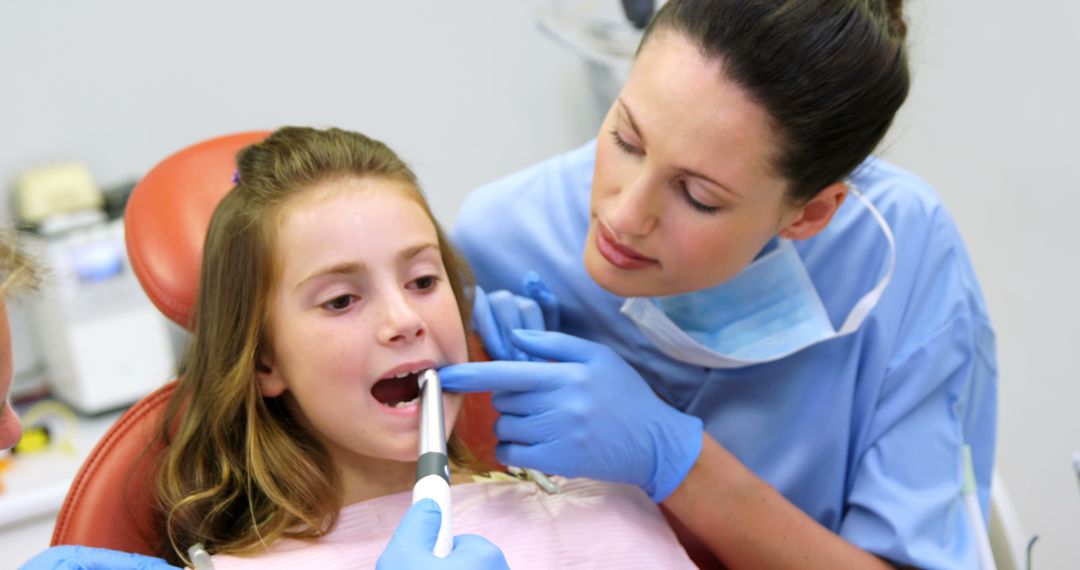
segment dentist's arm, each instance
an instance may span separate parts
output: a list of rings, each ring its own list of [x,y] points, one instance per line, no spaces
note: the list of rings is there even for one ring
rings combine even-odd
[[[655,502],[661,502],[728,567],[811,568],[889,568],[884,562],[835,535],[795,507],[704,432],[702,420],[663,403],[634,368],[607,346],[561,333],[514,330],[508,337],[518,350],[543,361],[469,363],[446,367],[439,372],[446,391],[494,391],[492,402],[501,415],[494,429],[500,442],[495,453],[501,462],[571,477],[579,476],[640,486]]]
[[[890,569],[894,566],[843,539],[822,526],[791,503],[770,485],[750,471],[735,457],[706,433],[701,453],[688,475],[663,504],[677,519],[694,533],[729,568],[811,568]]]

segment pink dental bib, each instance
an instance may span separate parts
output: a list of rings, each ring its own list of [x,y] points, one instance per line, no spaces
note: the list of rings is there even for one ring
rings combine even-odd
[[[633,568],[695,568],[655,504],[637,487],[588,480],[554,478],[560,483],[560,492],[551,496],[530,481],[492,481],[452,486],[454,534],[478,534],[490,540],[502,550],[512,569]],[[333,568],[372,569],[411,502],[411,491],[378,498],[343,507],[336,527],[326,536],[314,541],[283,539],[271,544],[266,552],[243,557],[220,555],[212,557],[216,570],[268,568],[286,569]]]

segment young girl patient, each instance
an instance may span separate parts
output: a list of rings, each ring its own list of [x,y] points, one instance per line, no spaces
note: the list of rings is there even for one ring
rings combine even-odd
[[[212,556],[215,568],[373,568],[410,505],[418,443],[417,372],[468,360],[466,332],[472,278],[436,223],[410,169],[384,144],[353,132],[289,127],[238,153],[238,182],[214,212],[206,240],[193,338],[183,376],[166,418],[175,431],[158,478],[159,500],[165,515],[166,551],[172,562],[191,564],[186,549],[200,542]],[[454,533],[477,533],[498,546],[511,568],[612,567],[675,568],[693,566],[654,504],[635,487],[580,480],[560,480],[561,492],[549,495],[532,483],[504,476],[483,477],[460,442],[451,435]],[[459,394],[444,394],[447,434],[451,431],[463,401]]]

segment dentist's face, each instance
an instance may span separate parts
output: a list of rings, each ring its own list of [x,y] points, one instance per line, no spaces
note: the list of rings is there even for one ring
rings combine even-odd
[[[778,151],[765,110],[723,74],[721,64],[703,56],[694,44],[674,32],[662,32],[651,38],[637,58],[627,83],[605,119],[599,138],[591,200],[591,221],[584,254],[586,269],[597,283],[620,297],[669,295],[706,288],[725,282],[747,266],[770,239],[795,216],[784,195],[788,184],[771,170],[770,160]]]
[[[441,258],[435,226],[415,200],[415,190],[403,183],[376,178],[349,178],[326,183],[305,192],[284,208],[275,240],[280,276],[273,294],[269,324],[270,349],[259,377],[264,396],[282,395],[294,416],[327,447],[336,464],[344,470],[370,468],[377,460],[416,461],[418,443],[417,371],[467,361],[466,339],[460,313]],[[461,404],[461,395],[444,394],[446,433],[450,433]]]
[[[12,383],[14,366],[13,361],[12,341],[6,303],[0,298],[0,449],[7,449],[17,444],[21,436],[21,428],[19,420],[8,402],[8,398]]]

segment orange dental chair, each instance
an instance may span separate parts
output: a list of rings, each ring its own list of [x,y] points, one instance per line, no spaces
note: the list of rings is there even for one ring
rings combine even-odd
[[[125,212],[126,244],[132,268],[145,291],[162,314],[187,329],[197,292],[204,237],[213,212],[220,199],[231,189],[237,151],[268,136],[270,132],[247,132],[211,139],[180,150],[153,168],[134,189]],[[176,384],[175,380],[150,393],[125,412],[91,452],[73,482],[57,518],[50,545],[74,544],[159,556],[161,525],[152,499],[156,465],[165,447],[158,436],[162,414]],[[487,394],[468,394],[455,430],[482,463],[496,467],[493,427],[497,415]],[[472,338],[472,348],[480,346]]]

